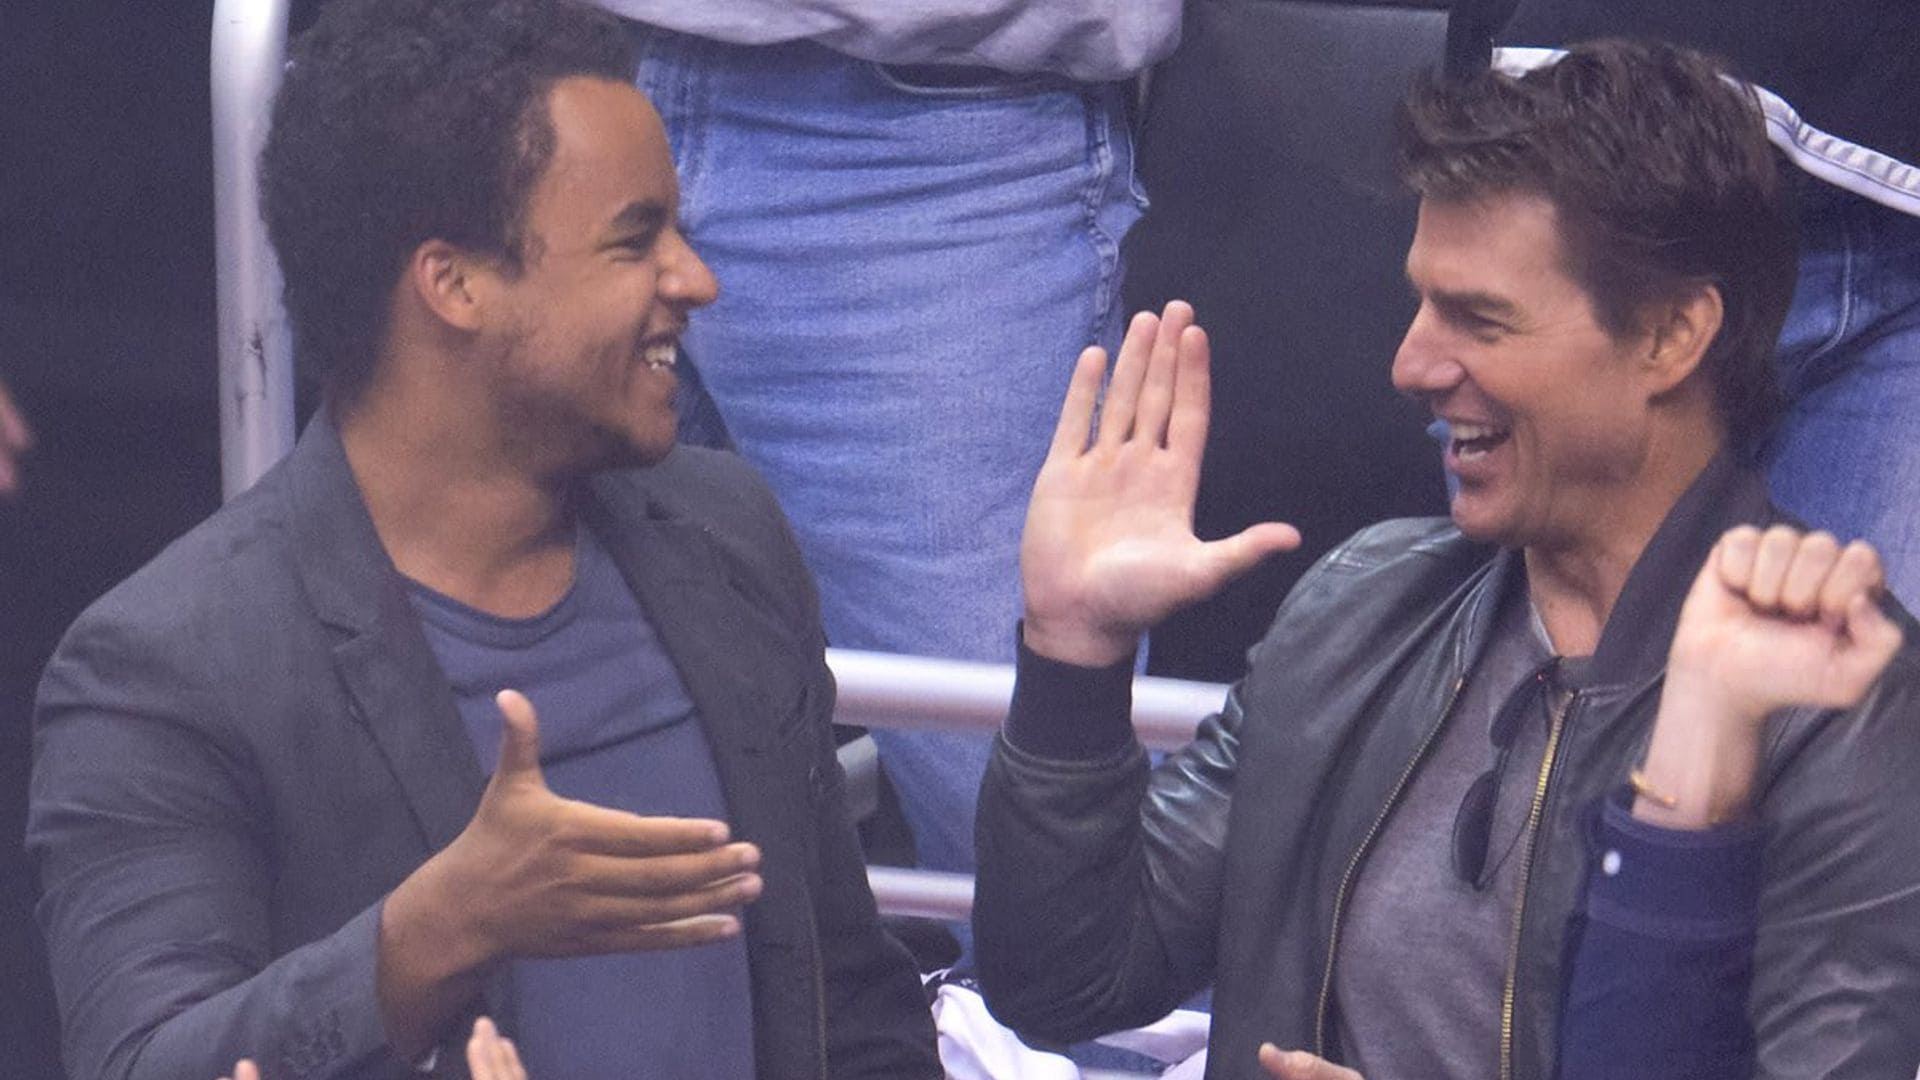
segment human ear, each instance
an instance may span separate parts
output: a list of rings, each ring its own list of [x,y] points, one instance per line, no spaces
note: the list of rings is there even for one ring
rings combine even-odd
[[[485,277],[491,272],[472,254],[446,241],[431,238],[418,246],[409,258],[405,275],[406,285],[423,307],[448,326],[465,331],[476,331],[482,324],[487,293]]]
[[[1724,319],[1724,302],[1719,285],[1703,281],[1678,299],[1662,305],[1655,311],[1648,339],[1648,350],[1644,365],[1652,381],[1651,392],[1656,395],[1670,391],[1682,383],[1698,369],[1707,351],[1721,330]]]

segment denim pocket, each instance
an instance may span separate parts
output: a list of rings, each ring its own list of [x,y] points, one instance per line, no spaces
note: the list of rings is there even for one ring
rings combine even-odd
[[[989,100],[1071,88],[1072,84],[1063,78],[1048,74],[1014,74],[983,66],[914,65],[868,62],[865,66],[883,88],[896,93],[925,98],[956,100]]]

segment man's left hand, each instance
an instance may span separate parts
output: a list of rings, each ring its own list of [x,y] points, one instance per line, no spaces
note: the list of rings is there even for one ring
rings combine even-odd
[[[1271,1043],[1264,1043],[1258,1050],[1258,1061],[1268,1075],[1279,1080],[1363,1080],[1361,1074],[1351,1069],[1338,1065],[1305,1051],[1299,1050],[1282,1051]]]

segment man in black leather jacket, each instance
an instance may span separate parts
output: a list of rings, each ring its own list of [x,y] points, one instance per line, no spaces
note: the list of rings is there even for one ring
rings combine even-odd
[[[1692,810],[1698,827],[1650,831],[1677,866],[1763,828],[1762,883],[1740,944],[1752,946],[1752,1069],[1763,1076],[1912,1076],[1920,1049],[1920,662],[1913,621],[1866,579],[1840,619],[1789,619],[1779,593],[1732,596],[1719,623],[1690,629],[1728,647],[1669,653],[1688,588],[1725,531],[1780,521],[1746,455],[1777,411],[1768,360],[1793,281],[1792,237],[1756,106],[1697,55],[1667,48],[1603,42],[1538,72],[1421,88],[1409,103],[1403,172],[1424,200],[1407,270],[1421,304],[1392,367],[1395,384],[1451,424],[1452,521],[1390,521],[1333,550],[1295,587],[1226,703],[1188,747],[1151,772],[1126,723],[1130,660],[1140,631],[1298,537],[1279,523],[1206,544],[1191,534],[1192,497],[1206,425],[1206,341],[1184,304],[1136,319],[1093,423],[1105,356],[1084,356],[1031,508],[1023,552],[1027,612],[1016,698],[982,790],[975,924],[983,987],[997,1015],[1026,1033],[1065,1040],[1150,1021],[1205,984],[1216,987],[1208,1077],[1307,1076],[1261,1044],[1304,1049],[1378,1079],[1642,1074],[1558,1058],[1561,1001],[1588,874],[1640,873],[1641,849],[1614,843],[1600,806],[1633,777],[1640,800]],[[1713,769],[1639,775],[1656,713],[1672,731],[1755,733],[1725,758],[1757,760],[1756,821],[1739,814]],[[1706,891],[1650,877],[1677,943],[1716,927]],[[1804,592],[1801,551],[1840,552],[1834,538],[1778,529],[1757,555]],[[1840,691],[1819,680],[1859,661],[1881,619],[1905,629],[1897,655]]]

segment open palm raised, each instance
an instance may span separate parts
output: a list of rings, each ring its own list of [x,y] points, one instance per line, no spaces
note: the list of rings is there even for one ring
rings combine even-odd
[[[1088,348],[1078,360],[1048,456],[1036,482],[1023,535],[1021,557],[1026,603],[1025,640],[1030,649],[1051,659],[1092,666],[1114,663],[1133,652],[1140,634],[1180,608],[1201,600],[1269,555],[1297,547],[1301,537],[1291,525],[1263,522],[1226,539],[1204,543],[1193,532],[1193,511],[1210,410],[1208,341],[1186,303],[1174,300],[1160,317],[1144,312],[1132,319],[1102,401],[1100,389],[1108,358],[1100,348]]]

